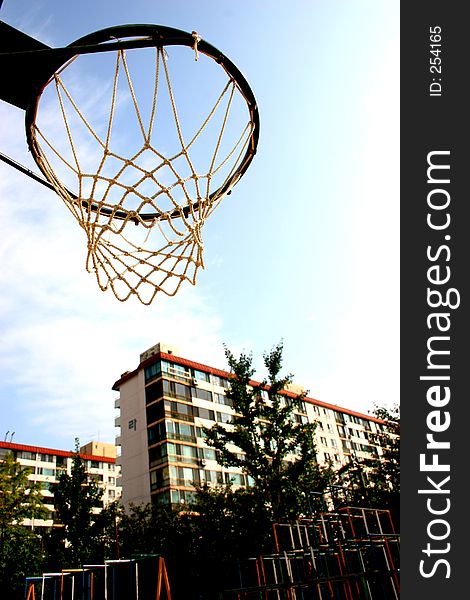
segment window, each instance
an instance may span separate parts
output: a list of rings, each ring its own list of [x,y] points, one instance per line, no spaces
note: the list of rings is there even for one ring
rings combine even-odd
[[[200,477],[199,470],[188,467],[184,467],[170,466],[169,471],[171,483],[175,485],[186,486],[191,486],[198,485],[201,481]]]
[[[261,389],[260,392],[262,399],[266,402],[270,401],[269,400],[269,395],[267,390],[265,389]]]
[[[160,423],[159,426],[161,429],[161,439],[169,438],[183,441],[187,441],[196,442],[195,430],[194,426],[186,423],[182,423],[170,421],[165,421],[165,423]],[[165,430],[165,425],[166,427],[166,433]]]
[[[186,490],[171,490],[170,498],[172,503],[191,503],[195,498],[195,492],[191,492]]]
[[[222,387],[226,389],[230,387],[230,384],[228,380],[224,378],[214,374],[211,375],[211,376],[213,384]]]
[[[345,422],[344,415],[341,413],[337,411],[334,411],[335,417],[337,423],[343,423]]]
[[[325,462],[326,461],[330,461],[331,459],[331,457],[329,453],[324,453]]]
[[[188,386],[177,382],[171,381],[163,380],[163,390],[165,395],[171,397],[190,400],[191,398],[191,388]]]
[[[320,440],[322,444],[326,446],[327,445],[327,441],[325,437],[321,437]]]
[[[149,450],[149,466],[152,467],[163,463],[167,461],[168,450],[168,446],[174,446],[170,444],[163,444]]]
[[[231,407],[233,407],[233,401],[224,394],[213,393],[213,398],[214,396],[214,402]]]
[[[192,464],[200,464],[200,458],[197,447],[174,443],[169,443],[171,442],[149,449],[149,463],[150,467],[159,465],[168,461]]]
[[[108,477],[108,483],[112,485],[115,485],[115,478],[113,477]]]
[[[198,449],[197,447],[178,444],[177,446],[176,444],[176,450],[180,453],[182,457],[197,458],[198,458]]]
[[[148,436],[148,444],[152,445],[167,438],[166,435],[165,422],[161,422],[149,428],[147,432]],[[172,427],[168,431],[171,437],[171,433],[173,433],[173,422],[166,422]]]
[[[162,372],[168,374],[171,378],[176,379],[183,381],[188,381],[191,377],[190,369],[185,366],[173,363],[170,363],[166,361],[162,361]]]
[[[36,460],[36,454],[31,452],[25,451],[18,451],[17,454],[17,458],[19,459],[32,460]],[[40,455],[39,455],[40,457],[42,456]]]
[[[42,467],[37,467],[36,470],[36,474],[38,474],[46,476],[55,476],[55,469],[44,468]]]
[[[163,419],[164,415],[164,406],[162,401],[147,407],[146,412],[147,423],[150,424],[161,419]],[[167,403],[165,400],[165,409]]]
[[[49,463],[55,462],[54,459],[55,458],[53,455],[47,454],[39,454],[38,457],[39,460],[43,462],[51,462]],[[31,454],[33,453],[29,453],[27,454]]]
[[[213,449],[208,448],[204,448],[203,447],[202,452],[204,459],[211,460],[216,460],[216,451]]]
[[[160,361],[158,361],[147,367],[146,367],[144,372],[145,376],[145,382],[147,382],[153,379],[158,376],[161,372],[161,365]]]
[[[219,471],[203,470],[201,470],[201,480],[204,480],[209,483],[213,483],[222,484],[223,482],[223,473]]]
[[[336,440],[335,439],[331,439],[330,442],[331,442],[331,446],[334,448],[338,447],[337,446]]]
[[[215,419],[215,415],[214,411],[199,407],[197,407],[197,415],[201,418],[214,421]]]
[[[225,473],[225,482],[228,484],[241,485],[245,485],[245,479],[244,475],[240,474],[229,473]]]
[[[216,418],[218,422],[225,423],[231,423],[232,419],[232,417],[231,415],[226,413],[216,412]]]
[[[167,466],[162,469],[150,472],[150,486],[152,491],[154,491],[165,486],[169,485],[170,479],[169,470]]]
[[[212,402],[213,401],[212,397],[212,393],[210,391],[195,387],[195,388],[192,389],[192,397]]]
[[[163,397],[163,381],[159,380],[146,387],[145,389],[146,405],[152,402],[155,400]]]
[[[193,421],[196,413],[197,416],[197,408],[195,408],[191,405],[178,402],[172,402],[165,400],[164,404],[165,410],[169,412],[178,419],[186,421]]]
[[[200,381],[210,382],[210,377],[209,373],[197,370],[194,370],[194,378]]]
[[[177,432],[180,437],[180,439],[194,439],[195,435],[194,434],[194,426],[183,423],[175,423],[175,428],[176,434]]]

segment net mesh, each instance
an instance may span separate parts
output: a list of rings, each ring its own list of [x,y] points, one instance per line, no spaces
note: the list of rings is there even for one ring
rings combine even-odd
[[[183,96],[180,115],[170,68],[171,58],[165,48],[146,49],[145,70],[149,70],[148,53],[152,55],[152,81],[140,87],[143,65],[128,55],[142,50],[118,50],[100,67],[108,69],[108,84],[95,81],[85,95],[77,85],[77,71],[70,70],[80,57],[74,57],[52,76],[42,93],[35,121],[31,126],[31,146],[35,160],[86,234],[88,242],[86,269],[94,273],[101,290],[111,289],[119,300],[124,301],[134,295],[144,304],[150,304],[158,292],[173,296],[185,280],[195,285],[198,268],[204,267],[202,230],[205,221],[236,182],[239,170],[244,161],[254,125],[236,82],[221,68],[224,78],[206,89],[196,75],[186,88],[177,88]],[[184,48],[198,68],[200,62],[196,43],[194,48]],[[203,102],[199,114],[195,117],[197,95]],[[181,75],[179,64],[174,69]],[[81,64],[78,74],[84,75]]]

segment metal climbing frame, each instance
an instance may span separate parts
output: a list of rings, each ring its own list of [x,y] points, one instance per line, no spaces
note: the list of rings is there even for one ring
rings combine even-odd
[[[25,600],[146,600],[150,598],[154,600],[171,600],[170,586],[164,558],[158,555],[140,555],[130,559],[116,560],[109,560],[99,565],[85,565],[79,569],[66,569],[56,573],[44,573],[41,577],[26,577],[25,592]]]
[[[223,599],[231,600],[398,600],[400,591],[399,580],[399,535],[395,532],[389,510],[348,507],[334,512],[321,513],[316,519],[306,519],[293,523],[275,523],[274,528],[275,554],[258,557],[239,567],[240,588],[224,592]]]

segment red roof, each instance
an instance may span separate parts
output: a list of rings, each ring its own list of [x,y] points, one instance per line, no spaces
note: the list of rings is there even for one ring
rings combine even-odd
[[[133,371],[124,373],[119,380],[115,382],[112,389],[117,391],[122,384],[136,376],[139,371],[154,363],[156,358],[162,359],[184,366],[202,371],[208,373],[216,375],[223,378],[229,379],[234,376],[229,372],[212,367],[187,359],[163,352],[159,352],[141,362],[137,368]],[[350,415],[376,422],[383,423],[384,421],[373,416],[311,398],[305,397],[305,401],[311,404],[326,408]],[[289,397],[297,397],[298,394],[286,390],[282,393]],[[254,380],[252,383],[255,385],[260,384]]]
[[[65,457],[73,457],[74,452],[29,445],[15,443],[3,441],[0,441],[0,448],[4,448],[12,450],[17,450],[26,451],[34,453],[46,454]],[[110,463],[115,463],[117,459],[110,457],[106,457],[79,453],[82,459],[89,460],[100,461]]]

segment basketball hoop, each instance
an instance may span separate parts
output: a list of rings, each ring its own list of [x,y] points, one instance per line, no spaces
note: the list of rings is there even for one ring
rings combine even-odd
[[[0,66],[8,64],[11,74],[14,67],[25,67],[34,58],[34,74],[20,94],[0,86],[0,97],[25,109],[27,142],[46,184],[55,190],[86,234],[88,247],[86,269],[94,274],[101,290],[111,289],[121,302],[134,295],[144,304],[150,304],[159,291],[173,297],[185,280],[195,285],[198,268],[204,267],[202,230],[206,220],[244,174],[256,153],[259,131],[259,119],[255,98],[245,78],[234,64],[195,32],[187,33],[173,28],[151,25],[127,25],[104,29],[81,38],[65,48],[51,49],[23,34],[20,51],[0,54]]]

